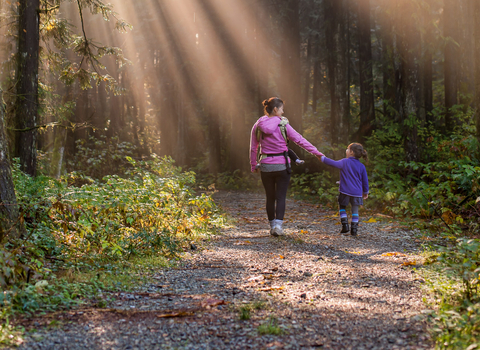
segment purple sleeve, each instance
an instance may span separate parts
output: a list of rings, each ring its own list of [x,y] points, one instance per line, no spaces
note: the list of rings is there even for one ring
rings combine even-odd
[[[256,134],[257,122],[253,127],[251,131],[250,144],[250,157],[251,171],[254,173],[257,160],[258,142],[256,136]]]
[[[327,157],[323,157],[322,160],[324,163],[330,166],[337,167],[335,168],[342,169],[343,167],[343,163],[344,159],[342,159],[338,161],[333,160]]]
[[[322,155],[324,154],[317,150],[318,149],[309,142],[292,127],[288,124],[287,123],[286,127],[288,139],[292,141],[296,144],[310,153],[316,156],[324,156]]]
[[[364,194],[368,194],[369,192],[369,185],[368,178],[365,166],[363,169],[362,183],[363,191]]]

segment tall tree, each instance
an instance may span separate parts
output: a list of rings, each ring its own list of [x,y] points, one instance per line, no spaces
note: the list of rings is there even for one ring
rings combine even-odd
[[[346,52],[344,10],[343,1],[326,0],[324,3],[324,15],[326,19],[325,31],[327,54],[327,59],[328,81],[330,93],[330,129],[331,143],[335,146],[340,140],[339,130],[343,130],[343,125],[347,118],[346,113],[348,113],[347,78],[347,71]]]
[[[443,14],[444,30],[444,36],[446,40],[444,52],[444,76],[445,98],[445,106],[446,110],[445,119],[445,132],[450,132],[454,130],[455,123],[452,107],[458,103],[458,81],[459,61],[458,38],[458,0],[449,0],[444,2]]]
[[[405,22],[401,29],[399,30],[400,34],[397,41],[398,45],[398,49],[401,61],[400,78],[400,108],[399,112],[403,131],[404,148],[407,161],[419,161],[418,134],[417,125],[420,108],[419,70],[418,63],[420,57],[419,53],[420,49],[418,39],[419,33],[416,27],[413,14],[416,12],[416,6],[412,0],[403,0],[399,7],[399,12],[400,16]]]
[[[474,4],[474,16],[475,20],[474,37],[475,63],[475,108],[476,130],[477,139],[480,143],[480,2],[476,0],[471,0]]]
[[[17,83],[17,96],[15,114],[17,133],[15,149],[15,154],[20,157],[20,161],[21,169],[26,173],[32,176],[36,176],[37,160],[37,151],[36,147],[37,137],[38,103],[38,76],[39,54],[39,0],[19,0],[18,6],[19,14],[18,37],[18,46],[16,79]]]
[[[22,225],[19,220],[19,213],[12,176],[8,155],[7,141],[5,131],[4,121],[5,111],[3,100],[0,94],[0,242],[4,239],[7,234],[11,237],[18,237],[22,232]]]
[[[360,122],[358,135],[361,142],[363,142],[364,138],[371,135],[375,118],[374,99],[373,77],[372,58],[371,35],[370,10],[370,0],[358,0],[358,17],[359,65],[360,104]]]
[[[280,50],[280,81],[278,89],[280,93],[280,97],[286,101],[285,113],[293,127],[298,131],[302,133],[302,110],[301,106],[302,102],[300,47],[300,29],[299,4],[299,0],[283,0],[282,3],[284,7],[284,15],[281,21],[280,27],[282,31],[282,38]]]

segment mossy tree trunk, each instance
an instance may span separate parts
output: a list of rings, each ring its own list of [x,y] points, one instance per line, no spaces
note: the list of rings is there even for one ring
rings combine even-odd
[[[15,154],[20,157],[21,170],[32,176],[36,176],[37,158],[37,154],[36,145],[37,141],[38,101],[38,74],[39,52],[39,0],[19,0],[18,47],[16,79],[17,89],[17,96],[15,112],[16,128],[18,129],[16,139]]]
[[[475,25],[474,32],[475,68],[475,104],[476,110],[475,114],[476,124],[476,133],[478,141],[480,142],[480,2],[476,0],[471,0],[474,1],[474,17],[477,19],[474,21]]]
[[[5,116],[3,101],[0,104],[0,243],[4,239],[7,234],[10,237],[15,238],[19,236],[23,229],[18,219],[19,217],[19,212],[14,187],[10,165],[8,157],[7,141],[4,126],[4,114]],[[4,100],[0,98],[0,102]]]

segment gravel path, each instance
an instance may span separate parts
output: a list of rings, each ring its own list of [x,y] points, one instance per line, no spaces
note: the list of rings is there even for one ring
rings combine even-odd
[[[239,192],[217,192],[214,197],[236,222],[198,249],[187,254],[179,268],[155,272],[150,284],[140,287],[136,293],[119,293],[112,295],[115,301],[105,309],[88,309],[63,312],[27,321],[26,328],[35,327],[37,332],[28,334],[19,349],[316,349],[433,349],[422,315],[424,307],[420,286],[423,281],[411,267],[421,261],[414,232],[406,230],[382,215],[372,216],[378,222],[367,222],[371,217],[363,217],[357,238],[338,234],[340,227],[335,212],[301,201],[287,200],[286,236],[278,238],[269,236],[263,207],[264,199],[262,195]]]

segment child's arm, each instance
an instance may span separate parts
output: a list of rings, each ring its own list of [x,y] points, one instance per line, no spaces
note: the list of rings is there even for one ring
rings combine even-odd
[[[330,166],[337,167],[335,168],[342,169],[343,167],[344,159],[342,159],[338,161],[333,160],[325,156],[322,156],[321,159],[322,162]]]
[[[363,167],[362,179],[363,197],[365,199],[369,198],[368,197],[369,191],[369,185],[367,173],[365,167]]]

